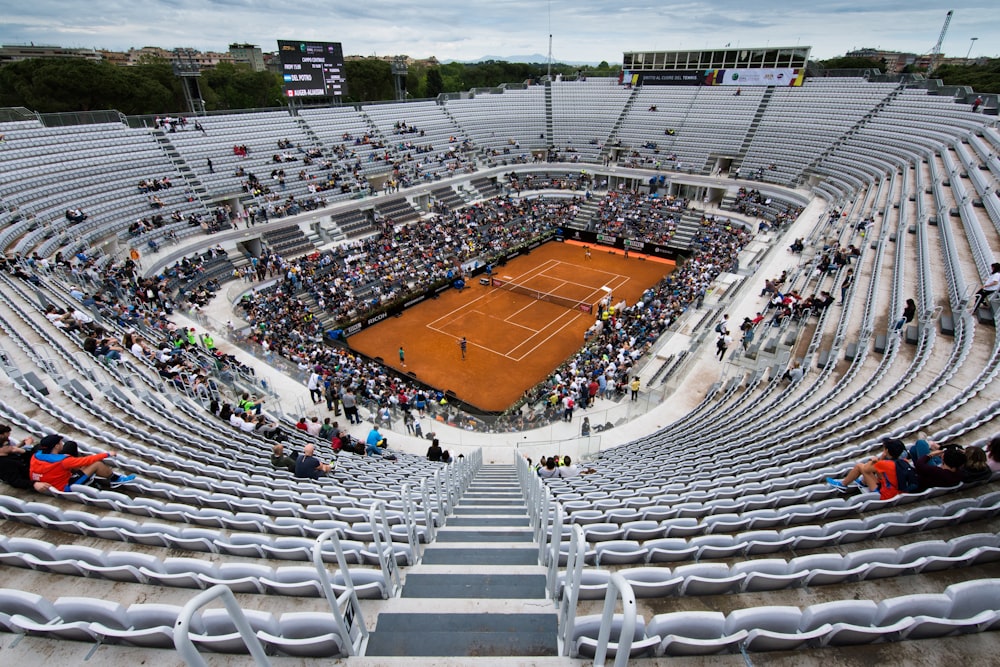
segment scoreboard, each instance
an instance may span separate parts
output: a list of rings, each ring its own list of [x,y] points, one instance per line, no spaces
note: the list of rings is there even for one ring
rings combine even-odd
[[[283,80],[283,89],[285,96],[290,98],[307,97],[342,97],[346,91],[343,51],[340,43],[292,41],[278,40],[278,48]]]

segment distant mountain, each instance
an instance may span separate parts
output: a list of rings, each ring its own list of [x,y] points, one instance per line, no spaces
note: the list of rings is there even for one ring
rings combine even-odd
[[[515,63],[548,63],[548,56],[541,54],[532,54],[530,55],[517,55],[505,56],[487,55],[474,60],[461,60],[457,62],[467,63],[472,64],[490,61],[499,61]],[[553,63],[558,63],[571,65],[594,66],[598,65],[600,61],[590,62],[561,60],[553,55]],[[455,59],[442,61],[443,63],[456,62]]]

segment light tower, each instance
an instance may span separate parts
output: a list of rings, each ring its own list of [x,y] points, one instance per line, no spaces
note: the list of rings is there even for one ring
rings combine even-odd
[[[397,101],[405,101],[406,97],[406,81],[408,73],[407,57],[403,56],[395,56],[390,64],[395,90],[395,97]]]
[[[970,45],[965,58],[966,64],[968,64],[968,61],[975,42],[980,38],[976,37],[971,37],[970,40]]]
[[[174,74],[180,78],[185,99],[192,114],[197,115],[204,115],[206,111],[204,101],[200,92],[199,80],[200,76],[200,67],[190,51],[182,51],[178,49],[174,53],[172,67]]]

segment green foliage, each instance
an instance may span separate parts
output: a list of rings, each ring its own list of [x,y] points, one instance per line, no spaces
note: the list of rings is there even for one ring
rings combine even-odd
[[[934,70],[932,77],[941,79],[945,85],[970,86],[978,93],[1000,93],[1000,59],[992,59],[981,65],[943,65]]]
[[[115,109],[127,115],[181,113],[188,112],[181,81],[174,73],[170,61],[146,55],[136,66],[126,67],[80,59],[43,59],[14,62],[0,67],[0,105],[25,107],[43,113]],[[434,67],[411,65],[406,84],[409,98],[432,98],[444,92],[458,92],[542,79],[549,69],[546,63],[518,63],[489,61],[480,63],[450,63]],[[207,110],[229,110],[280,106],[284,103],[279,76],[270,72],[255,72],[247,66],[222,63],[215,68],[204,70],[198,82]],[[348,93],[344,102],[366,102],[395,99],[390,63],[374,58],[345,62]],[[592,76],[616,76],[620,67],[603,62],[596,68],[583,68],[571,65],[552,64],[552,73],[572,77],[582,73]]]
[[[395,99],[395,88],[392,80],[391,67],[389,62],[375,58],[366,58],[361,60],[353,60],[345,62],[344,70],[347,83],[347,95],[344,101],[353,102],[365,102]]]
[[[440,67],[435,67],[427,71],[425,88],[427,97],[435,97],[445,91],[445,87]]]
[[[281,106],[283,103],[281,85],[277,75],[268,71],[256,72],[246,65],[237,65],[230,63],[221,63],[213,69],[204,71],[200,79],[199,85],[209,110],[230,110]]]
[[[838,57],[817,62],[826,69],[877,69],[885,73],[887,69],[885,61],[881,59],[854,57]]]

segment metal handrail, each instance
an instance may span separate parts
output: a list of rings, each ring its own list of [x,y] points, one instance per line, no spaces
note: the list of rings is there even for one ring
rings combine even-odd
[[[559,608],[559,633],[560,655],[567,656],[569,654],[575,620],[587,544],[581,525],[575,524],[572,530],[565,574],[563,592]],[[558,563],[558,554],[555,561]]]
[[[413,554],[414,563],[418,563],[421,558],[421,549],[419,536],[416,519],[417,512],[410,488],[408,484],[403,484],[401,490],[401,499],[402,497],[404,523],[406,528],[408,541],[410,547]]]
[[[542,565],[548,565],[547,580],[547,586],[550,599],[555,599],[558,577],[560,555],[562,538],[562,529],[564,517],[564,511],[560,502],[554,500],[555,514],[552,526],[552,535],[548,542],[548,546],[546,550],[547,562],[543,560]]]
[[[319,582],[330,607],[342,645],[349,655],[360,655],[369,635],[358,599],[338,535],[338,528],[332,528],[325,531],[318,536],[312,548],[312,560],[317,572]],[[340,570],[343,574],[345,590],[340,596],[335,596],[327,567],[323,559],[323,547],[327,541],[332,541]],[[342,604],[344,608],[343,614],[341,610]]]
[[[180,656],[189,667],[208,667],[206,662],[191,639],[191,623],[195,612],[210,602],[221,597],[228,614],[247,647],[257,666],[270,667],[271,663],[265,653],[264,648],[231,590],[226,585],[218,584],[194,596],[182,609],[175,624],[174,645]]]
[[[596,651],[593,664],[594,667],[604,667],[614,618],[614,611],[619,594],[622,600],[623,614],[622,623],[614,663],[615,667],[627,667],[636,623],[636,605],[634,593],[631,586],[621,573],[615,572],[611,576],[606,594]]]
[[[369,507],[369,524],[372,528],[373,544],[377,554],[385,582],[390,588],[389,597],[395,597],[402,586],[394,549],[384,501],[378,499]],[[388,543],[383,542],[383,537]]]

